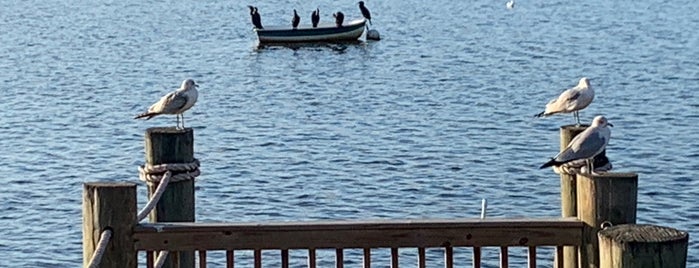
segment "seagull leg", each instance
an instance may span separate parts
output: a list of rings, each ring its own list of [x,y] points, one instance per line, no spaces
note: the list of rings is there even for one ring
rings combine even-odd
[[[176,116],[176,129],[179,129],[180,121],[180,116],[178,113]]]
[[[181,114],[182,118],[182,129],[186,128],[185,127],[184,113]]]
[[[574,111],[573,114],[574,118],[576,119],[577,125],[578,126],[580,126],[581,125],[579,116],[579,112],[578,111]]]

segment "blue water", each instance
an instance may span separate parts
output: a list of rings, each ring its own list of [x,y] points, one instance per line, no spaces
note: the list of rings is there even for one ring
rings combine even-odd
[[[172,115],[141,122],[131,118],[190,76],[200,84],[200,101],[186,116],[188,125],[195,129],[195,156],[201,160],[203,174],[197,181],[196,219],[200,222],[329,219],[478,217],[482,197],[489,200],[489,217],[538,217],[559,215],[559,180],[555,173],[537,167],[558,151],[558,126],[574,122],[569,114],[543,119],[532,118],[548,100],[583,76],[589,77],[597,95],[592,105],[581,113],[584,121],[603,113],[615,125],[607,153],[617,171],[639,173],[638,222],[669,226],[690,232],[689,266],[699,266],[697,198],[699,194],[699,35],[698,5],[690,0],[582,1],[518,1],[514,10],[505,9],[505,1],[368,1],[375,27],[382,35],[383,41],[357,44],[291,48],[277,47],[258,49],[245,4],[258,5],[264,25],[287,24],[295,7],[306,24],[317,5],[325,22],[339,9],[350,19],[360,15],[356,3],[279,1],[248,3],[232,1],[59,1],[30,0],[5,2],[0,17],[0,78],[3,84],[0,105],[0,172],[4,188],[0,193],[0,267],[76,267],[82,263],[81,203],[82,183],[90,181],[138,181],[136,166],[143,163],[143,133],[147,127],[175,125]],[[145,186],[139,184],[139,205],[145,203]]]

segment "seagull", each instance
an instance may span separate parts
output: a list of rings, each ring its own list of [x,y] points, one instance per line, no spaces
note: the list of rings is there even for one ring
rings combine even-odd
[[[294,9],[294,15],[292,19],[292,23],[293,29],[296,29],[298,26],[300,22],[300,18],[297,13],[296,9]]]
[[[558,97],[551,100],[546,106],[544,111],[534,116],[537,117],[544,117],[559,113],[573,113],[579,127],[580,124],[579,111],[587,107],[591,103],[594,98],[594,92],[587,77],[582,77],[577,86],[563,91]]]
[[[182,117],[182,128],[184,128],[184,118],[183,113],[192,107],[196,103],[198,95],[197,87],[198,86],[193,79],[185,79],[178,90],[171,92],[164,96],[158,101],[149,107],[147,112],[138,115],[133,119],[145,118],[146,120],[162,114],[177,114],[177,128],[179,128],[180,117]]]
[[[263,27],[261,23],[261,18],[258,12],[257,7],[254,7],[249,5],[250,13],[252,21],[253,24],[255,28],[262,29],[263,29]]]
[[[344,19],[344,15],[343,13],[338,11],[337,13],[333,13],[333,17],[335,17],[335,19],[337,27],[342,27],[342,24]]]
[[[607,126],[614,127],[604,116],[596,116],[592,121],[591,126],[589,127],[579,134],[569,143],[567,147],[553,158],[541,166],[541,169],[552,166],[558,166],[573,161],[581,159],[587,159],[588,173],[593,173],[594,167],[592,160],[595,156],[604,151],[611,137],[611,131]]]
[[[509,9],[513,9],[515,4],[515,0],[511,0],[506,3],[506,7]]]
[[[320,19],[319,12],[319,8],[318,8],[314,11],[313,11],[311,15],[312,25],[313,28],[316,28],[318,24]]]
[[[364,18],[365,18],[369,21],[370,25],[372,24],[371,21],[371,16],[370,12],[366,6],[365,6],[363,1],[358,1],[359,7]]]

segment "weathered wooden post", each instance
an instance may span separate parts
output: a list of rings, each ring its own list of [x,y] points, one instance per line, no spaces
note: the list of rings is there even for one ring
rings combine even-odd
[[[576,204],[577,200],[576,181],[576,175],[571,174],[561,173],[560,175],[561,191],[561,217],[576,217],[577,213],[577,208]],[[587,128],[587,126],[565,125],[567,126],[561,126],[560,131],[560,151],[563,151],[568,145],[572,139]],[[563,268],[575,268],[578,264],[578,251],[576,247],[566,246],[564,249]]]
[[[614,225],[635,223],[636,219],[637,195],[638,175],[634,173],[606,173],[598,175],[578,175],[577,180],[577,217],[586,224],[583,233],[583,244],[579,251],[580,255],[580,268],[594,267],[595,268],[599,267],[599,247],[597,234],[601,229],[602,223]]]
[[[190,163],[194,161],[193,148],[193,131],[191,128],[179,129],[172,127],[155,127],[147,129],[145,137],[145,145],[146,163],[152,165],[171,163]],[[156,207],[150,214],[149,218],[151,222],[195,222],[195,208],[194,179],[181,181],[170,182],[167,187]],[[164,267],[194,267],[194,252],[178,252],[179,258],[173,257],[174,252],[171,252],[166,261]],[[157,184],[151,185],[149,183],[148,187],[149,199],[153,194],[158,186]],[[179,259],[179,266],[173,263],[174,259]],[[173,176],[177,174],[173,171]]]
[[[600,267],[605,268],[685,268],[687,260],[688,238],[688,233],[671,228],[651,225],[645,225],[625,224],[614,226],[603,230],[598,233],[600,249]]]
[[[136,219],[136,185],[132,183],[95,183],[84,183],[83,200],[83,266],[87,266],[95,251],[102,232],[108,228],[112,230],[112,235],[99,263],[99,267],[127,268],[132,267],[137,267],[137,253],[132,233],[133,227],[137,224]]]

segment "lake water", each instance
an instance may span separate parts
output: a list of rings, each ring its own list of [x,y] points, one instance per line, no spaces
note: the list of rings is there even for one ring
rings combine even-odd
[[[264,25],[287,24],[295,7],[306,24],[314,7],[320,7],[322,20],[332,20],[331,12],[342,10],[349,19],[360,16],[355,1],[302,3],[297,1],[240,2],[232,1],[59,1],[30,0],[5,2],[0,18],[0,77],[3,83],[0,107],[0,174],[4,175],[0,201],[0,267],[76,267],[82,263],[81,203],[82,183],[90,181],[138,181],[136,167],[143,162],[143,134],[147,127],[175,125],[174,116],[157,117],[147,122],[131,119],[190,76],[200,84],[200,102],[184,116],[195,131],[195,154],[202,162],[202,176],[197,179],[196,219],[201,222],[330,219],[479,217],[481,198],[489,199],[489,217],[539,217],[559,215],[559,176],[537,167],[558,151],[558,126],[573,123],[572,115],[534,118],[548,100],[584,76],[590,77],[597,99],[581,114],[586,123],[596,114],[605,114],[614,125],[607,153],[617,171],[639,173],[638,222],[669,226],[690,232],[689,266],[699,266],[699,209],[696,204],[699,191],[699,22],[697,2],[687,0],[585,1],[518,1],[514,10],[506,10],[504,1],[366,1],[383,41],[357,44],[294,48],[276,47],[258,49],[245,4],[258,5]],[[145,186],[139,185],[139,205],[145,203]]]

